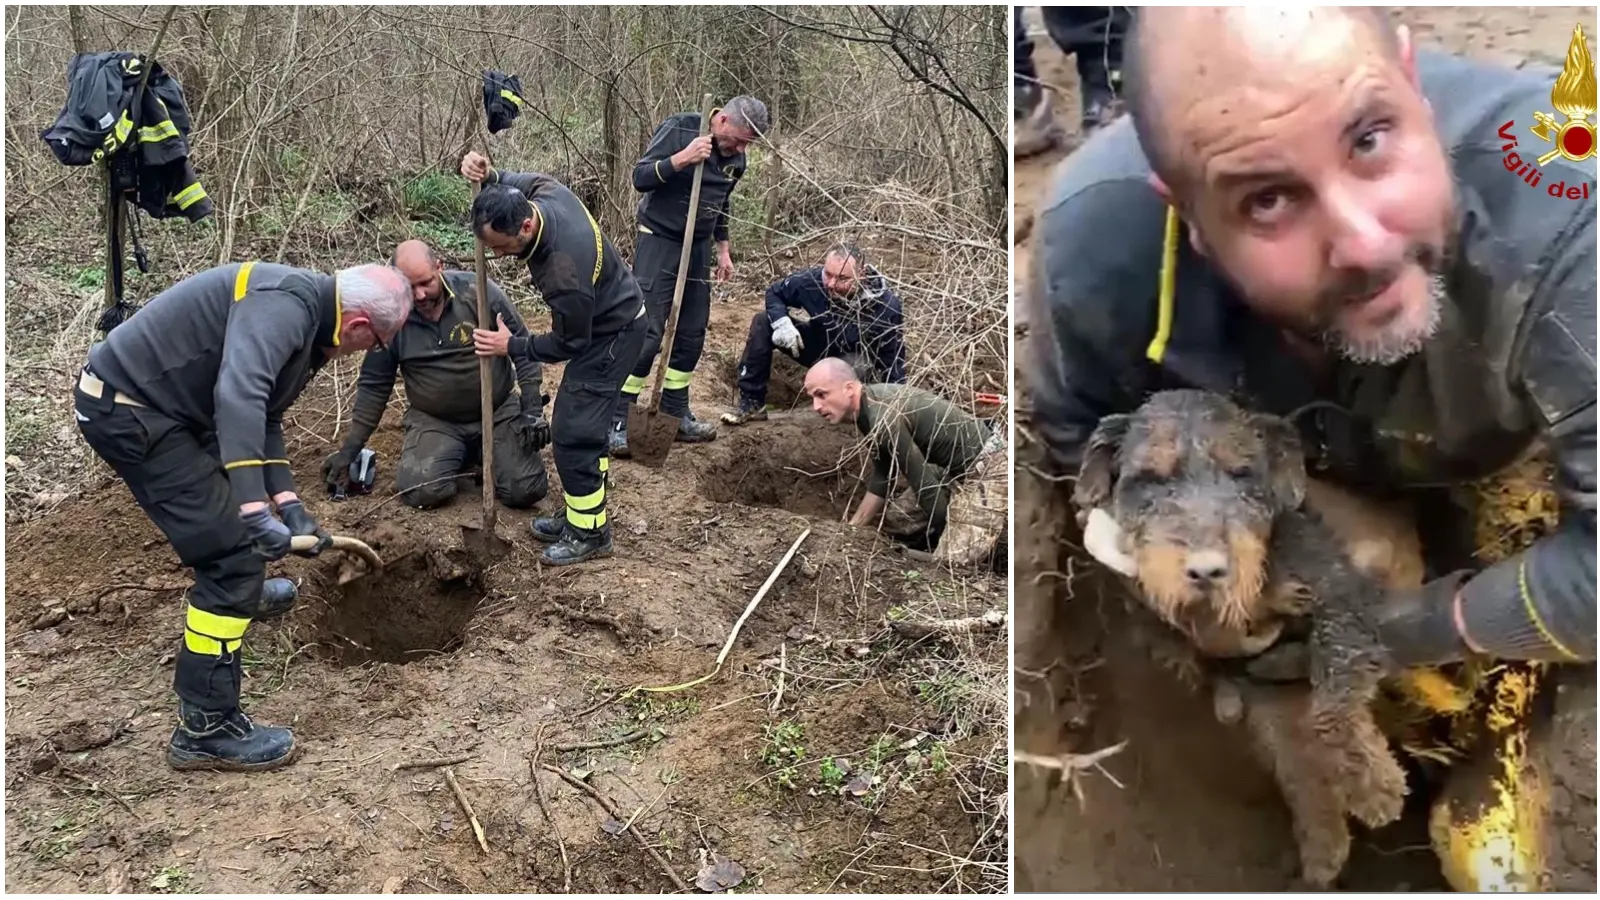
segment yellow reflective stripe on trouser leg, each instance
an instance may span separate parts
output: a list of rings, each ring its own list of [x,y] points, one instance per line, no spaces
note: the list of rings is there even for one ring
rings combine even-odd
[[[192,653],[219,657],[238,650],[242,642],[242,638],[250,623],[251,619],[219,615],[190,606],[186,614],[185,645]]]
[[[566,495],[566,514],[568,523],[575,527],[590,530],[600,528],[606,524],[604,470],[602,470],[602,482],[600,487],[592,493],[582,496]]]
[[[665,372],[664,383],[664,388],[669,390],[680,389],[688,389],[692,376],[692,371],[683,371],[668,367]]]
[[[629,374],[622,388],[623,393],[636,395],[642,392],[642,390],[646,383],[646,377]]]
[[[248,292],[249,277],[255,262],[251,261],[242,264],[240,269],[236,276],[233,294],[233,302],[240,302]]]

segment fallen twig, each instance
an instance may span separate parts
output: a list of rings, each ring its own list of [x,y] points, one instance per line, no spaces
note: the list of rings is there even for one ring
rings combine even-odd
[[[622,693],[612,693],[584,709],[579,711],[568,717],[568,721],[574,721],[585,716],[618,699]]]
[[[406,761],[394,764],[391,770],[396,771],[410,769],[435,768],[456,765],[472,759],[475,754],[462,754],[455,756],[443,758]]]
[[[566,752],[584,750],[604,749],[624,745],[638,740],[651,734],[651,728],[642,728],[618,738],[592,742],[585,742],[570,744],[558,744],[552,745],[552,749],[557,752]]]
[[[581,790],[594,800],[613,820],[622,821],[613,804],[607,800],[592,786],[557,767],[541,763],[542,768],[559,776],[565,781]],[[633,829],[625,827],[624,830],[632,834],[641,847],[646,850],[680,891],[689,892],[689,887],[640,833]]]
[[[778,677],[776,695],[769,709],[775,714],[778,710],[785,690],[785,685],[787,646],[786,642],[780,645],[780,657],[778,665]]]
[[[954,635],[993,631],[1004,627],[1007,618],[1004,612],[997,610],[990,610],[981,616],[939,620],[926,622],[894,621],[889,622],[890,628],[903,637],[916,639],[936,635]]]
[[[181,584],[173,585],[150,585],[135,583],[117,583],[102,588],[96,595],[95,599],[98,600],[117,590],[132,590],[154,592],[181,591],[186,590],[186,585]]]
[[[484,831],[470,803],[455,777],[451,768],[445,766],[443,770],[444,776],[461,808],[468,818],[474,834],[480,847],[485,854],[490,853]]]
[[[359,525],[387,505],[405,494],[436,484],[460,478],[473,478],[475,474],[469,471],[434,479],[402,490],[381,501],[352,522],[351,527]]]
[[[1015,761],[1027,765],[1061,773],[1064,777],[1081,807],[1086,803],[1079,779],[1079,773],[1092,768],[1097,769],[1119,788],[1123,785],[1100,765],[1106,759],[1122,751],[1128,743],[1126,739],[1116,744],[1087,754],[1062,753],[1056,756],[1041,755],[1019,751],[1014,754]]]
[[[571,893],[571,867],[559,825],[550,811],[537,776],[537,768],[535,764],[542,754],[543,746],[542,736],[545,726],[542,722],[536,734],[535,750],[529,760],[530,774],[538,804],[544,817],[551,827],[556,839],[564,870],[563,893]]]

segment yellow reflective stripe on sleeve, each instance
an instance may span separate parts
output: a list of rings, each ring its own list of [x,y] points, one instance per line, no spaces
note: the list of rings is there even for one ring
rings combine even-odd
[[[235,468],[250,467],[259,467],[267,465],[267,461],[261,460],[240,460],[224,464],[225,470],[231,470]]]
[[[170,198],[170,202],[174,202],[182,211],[208,196],[199,182],[192,184]]]
[[[653,170],[658,180],[665,182],[666,178],[661,172],[659,167],[663,161],[662,160],[658,160],[653,163]],[[650,233],[648,229],[646,229],[641,226],[641,230]]]
[[[288,459],[270,459],[264,461],[264,465],[282,465],[287,466],[292,465]]]
[[[235,278],[233,297],[234,302],[239,302],[244,298],[248,291],[249,276],[256,261],[250,261],[242,264]]]
[[[597,284],[602,271],[603,257],[603,239],[597,223],[586,207],[585,212],[594,235],[596,258],[591,280],[591,284]]]
[[[161,122],[156,125],[139,128],[139,141],[144,142],[159,142],[166,139],[179,137],[179,132],[175,124],[169,119]]]
[[[500,95],[509,100],[520,109],[524,106],[522,99],[508,89],[501,89]]]
[[[639,228],[640,233],[654,235],[654,233],[651,229],[644,225],[640,225]]]
[[[1535,625],[1541,636],[1552,646],[1570,660],[1577,661],[1581,658],[1560,642],[1547,626],[1538,612],[1529,589],[1527,579],[1527,564],[1524,560],[1518,567],[1519,593],[1530,621]]]
[[[192,652],[213,656],[219,656],[236,651],[242,643],[242,639],[250,623],[251,619],[219,615],[190,606],[187,611],[185,629],[185,646]]]
[[[684,389],[688,387],[692,376],[692,372],[682,371],[669,367],[666,370],[664,378],[664,389]]]
[[[623,393],[630,394],[640,394],[646,382],[646,377],[629,374],[626,379],[622,389]]]

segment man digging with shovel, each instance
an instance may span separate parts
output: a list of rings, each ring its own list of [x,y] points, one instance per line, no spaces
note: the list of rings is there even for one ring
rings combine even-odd
[[[381,346],[398,333],[411,308],[411,288],[399,271],[380,265],[362,265],[327,275],[275,263],[232,263],[197,274],[162,292],[90,350],[74,392],[76,420],[89,446],[125,481],[137,502],[195,575],[174,675],[180,720],[169,741],[168,762],[175,769],[267,770],[289,763],[296,745],[289,728],[256,725],[240,709],[242,639],[252,619],[280,616],[292,607],[298,593],[288,578],[265,579],[265,563],[295,552],[313,557],[334,542],[299,501],[285,448],[281,417],[327,360]],[[296,547],[296,537],[315,537],[307,549]]]
[[[663,339],[673,304],[697,170],[700,174],[699,200],[693,224],[693,241],[677,327],[666,364],[660,411],[679,420],[677,441],[706,442],[716,438],[716,425],[698,421],[689,410],[688,387],[702,351],[710,314],[711,251],[716,245],[716,280],[728,281],[733,275],[728,229],[730,196],[747,168],[746,148],[771,127],[768,112],[761,100],[741,94],[711,112],[708,133],[701,136],[703,112],[675,114],[660,125],[634,170],[634,187],[643,195],[639,205],[634,271],[647,300],[651,331],[618,396],[609,442],[612,456],[628,457],[628,408],[639,401]]]
[[[568,565],[612,555],[612,533],[606,512],[607,430],[618,389],[638,356],[646,331],[643,300],[633,275],[580,200],[567,188],[544,174],[499,172],[481,155],[470,151],[462,161],[461,174],[484,185],[471,207],[472,226],[477,237],[499,257],[514,257],[526,263],[532,281],[551,310],[552,331],[530,337],[516,337],[502,319],[495,330],[476,329],[472,338],[479,356],[510,356],[513,362],[566,363],[557,395],[551,431],[554,458],[565,496],[565,515],[535,517],[532,536],[550,545],[541,556],[545,565]]]

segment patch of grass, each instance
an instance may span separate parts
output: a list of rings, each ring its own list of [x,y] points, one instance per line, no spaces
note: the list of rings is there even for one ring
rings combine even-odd
[[[469,229],[461,224],[424,221],[412,224],[414,237],[428,242],[437,252],[467,256],[475,252],[475,241]]]
[[[54,863],[68,856],[85,830],[69,815],[63,815],[51,823],[49,837],[34,841],[30,849],[35,859],[42,863]]]
[[[796,721],[788,720],[764,726],[765,741],[759,758],[769,767],[777,771],[774,778],[784,787],[792,789],[798,787],[795,778],[795,768],[805,759],[804,734],[803,726]]]
[[[405,184],[402,196],[407,217],[428,222],[445,223],[460,223],[464,220],[470,208],[471,190],[466,180],[452,173],[428,172],[414,178]]]
[[[827,758],[820,764],[818,776],[821,782],[830,789],[837,790],[843,787],[848,771],[835,758]]]
[[[156,872],[148,883],[148,887],[159,893],[193,893],[197,891],[193,883],[193,877],[180,865],[175,864],[162,867]]]

